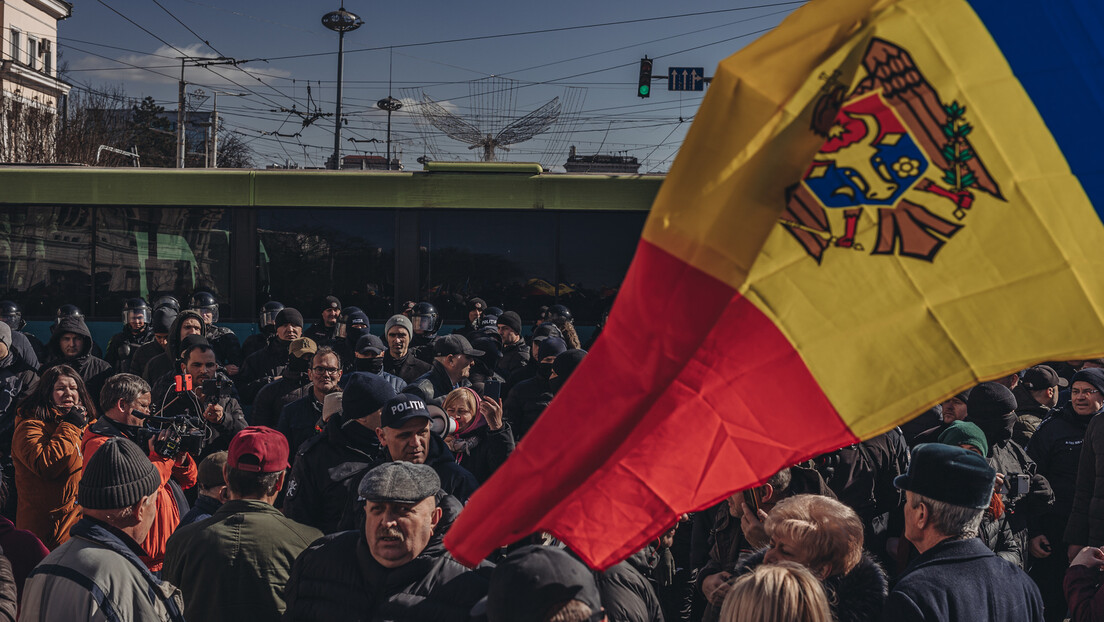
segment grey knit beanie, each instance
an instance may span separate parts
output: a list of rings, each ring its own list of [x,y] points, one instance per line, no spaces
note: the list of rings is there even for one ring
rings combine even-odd
[[[405,315],[397,314],[389,318],[385,325],[384,335],[385,337],[390,328],[397,325],[407,330],[408,337],[412,337],[414,334],[412,322]]]
[[[94,452],[83,472],[79,486],[77,501],[83,508],[104,510],[121,509],[137,503],[140,499],[156,492],[161,484],[160,475],[149,459],[135,443],[123,437],[114,437],[109,439]]]

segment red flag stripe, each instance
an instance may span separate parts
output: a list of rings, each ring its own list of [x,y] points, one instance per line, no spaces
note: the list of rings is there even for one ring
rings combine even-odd
[[[828,446],[842,446],[856,442],[789,341],[758,308],[730,287],[642,239],[606,331],[558,397],[518,447],[511,459],[477,492],[445,538],[450,551],[462,562],[474,566],[497,546],[543,529],[566,541],[592,567],[605,567],[639,549],[676,521],[679,514],[707,507],[736,490],[764,481],[782,467],[807,458]]]

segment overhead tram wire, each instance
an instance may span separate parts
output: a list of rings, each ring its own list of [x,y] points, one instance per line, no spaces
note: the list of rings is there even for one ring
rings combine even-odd
[[[744,7],[687,13],[662,16],[562,27],[486,35],[404,44],[397,44],[374,47],[351,49],[344,52],[350,53],[385,50],[391,48],[405,48],[484,40],[587,29],[628,24],[708,15],[763,8],[771,8],[780,6],[805,4],[807,0],[792,0]],[[320,52],[304,54],[269,57],[263,60],[283,60],[333,55],[337,52]]]

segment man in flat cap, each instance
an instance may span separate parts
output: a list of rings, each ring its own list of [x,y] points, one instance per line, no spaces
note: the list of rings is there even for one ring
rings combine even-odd
[[[284,621],[319,621],[365,619],[457,621],[467,620],[471,607],[486,594],[491,565],[485,563],[475,570],[469,570],[453,559],[443,546],[442,539],[448,524],[438,503],[441,481],[432,467],[408,462],[388,462],[370,470],[359,484],[359,493],[365,500],[366,521],[357,529],[327,536],[302,553],[295,562],[285,590],[287,605]]]
[[[978,527],[993,495],[996,473],[984,458],[969,450],[942,444],[924,444],[915,449],[907,473],[896,478],[894,484],[907,494],[904,514],[905,536],[920,553],[897,580],[886,601],[883,620],[894,622],[929,620],[952,621],[997,620],[1042,621],[1042,601],[1037,587],[1022,570],[995,555],[977,536]]]
[[[513,551],[497,566],[492,574],[487,597],[474,608],[473,615],[485,614],[488,622],[542,622],[552,619],[599,621],[605,619],[600,590],[593,573],[580,561],[564,550],[540,545],[529,545]]]
[[[77,498],[85,516],[70,530],[71,538],[42,560],[25,582],[19,619],[40,621],[105,620],[137,621],[148,620],[184,621],[181,590],[151,573],[141,559],[145,553],[141,547],[157,516],[157,500],[162,478],[143,450],[125,437],[112,437],[100,446],[85,467]]]

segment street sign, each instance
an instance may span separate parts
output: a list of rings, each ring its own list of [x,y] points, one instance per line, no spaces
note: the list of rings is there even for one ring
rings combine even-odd
[[[668,70],[668,91],[704,91],[704,67],[670,67]]]

